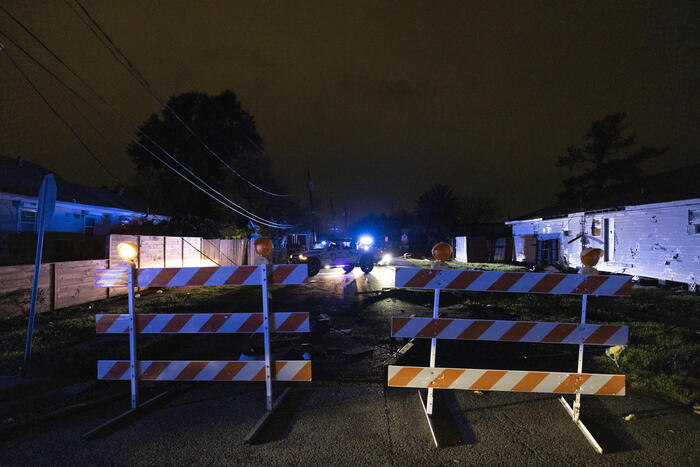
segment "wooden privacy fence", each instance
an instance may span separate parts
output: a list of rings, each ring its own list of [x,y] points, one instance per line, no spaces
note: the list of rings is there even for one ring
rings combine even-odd
[[[107,268],[108,260],[87,260],[42,264],[40,273],[38,311],[44,312],[103,299],[108,297],[107,289],[96,288],[94,284],[94,269]],[[26,314],[29,306],[30,292],[33,276],[33,265],[20,265],[0,267],[0,318],[15,316]]]
[[[234,266],[250,264],[252,257],[249,251],[251,242],[246,239],[238,239],[226,240],[195,237],[154,236],[138,235],[110,235],[108,243],[108,257],[112,268],[120,266],[121,261],[117,252],[117,245],[122,242],[129,241],[135,243],[139,248],[139,255],[135,261],[137,268],[166,267]]]
[[[104,259],[46,263],[41,266],[37,311],[44,312],[95,301],[126,293],[126,288],[96,288],[94,282],[94,270],[112,267],[119,267],[121,260],[116,251],[116,246],[122,241],[131,241],[139,246],[140,253],[136,261],[137,267],[151,267],[226,266],[246,265],[253,258],[252,243],[245,239],[223,240],[192,237],[149,236],[139,235],[109,235],[106,247],[108,259]],[[0,266],[0,318],[26,314],[29,306],[31,285],[33,277],[33,265]]]

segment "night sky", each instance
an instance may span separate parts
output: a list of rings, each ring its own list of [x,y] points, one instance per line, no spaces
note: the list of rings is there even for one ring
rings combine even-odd
[[[310,166],[323,210],[332,197],[337,210],[347,204],[351,217],[398,208],[411,209],[420,192],[437,182],[453,185],[459,195],[497,197],[505,205],[503,217],[516,216],[551,203],[569,171],[553,167],[557,156],[580,141],[594,119],[624,110],[640,144],[671,147],[664,159],[647,165],[649,173],[698,162],[698,129],[700,125],[700,2],[652,2],[396,1],[371,2],[293,1],[84,1],[87,9],[164,97],[192,90],[216,94],[226,88],[232,89],[255,118],[275,171],[301,201],[306,199],[306,168]],[[0,154],[23,157],[46,166],[68,179],[87,184],[114,184],[18,75],[4,55],[0,53]],[[62,1],[2,1],[4,5],[89,81],[136,126],[159,107],[94,37]],[[99,128],[112,135],[107,143],[83,124],[45,74],[10,47],[10,52],[113,171],[128,182],[135,176],[124,150],[128,142],[102,123]],[[78,84],[1,12],[0,27],[72,84]]]

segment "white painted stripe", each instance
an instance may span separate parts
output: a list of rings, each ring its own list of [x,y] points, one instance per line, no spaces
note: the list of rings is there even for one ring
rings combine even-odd
[[[248,277],[243,283],[242,285],[262,285],[264,272],[262,267],[258,266],[255,269]]]
[[[503,274],[502,272],[486,271],[478,271],[483,273],[464,290],[471,291],[487,291],[490,286],[500,278]]]
[[[306,264],[295,265],[295,266],[291,273],[282,281],[282,284],[301,284],[307,279],[308,275],[308,265]],[[273,270],[277,269],[282,265],[274,265]]]
[[[225,361],[210,361],[197,375],[192,381],[212,381],[221,370],[229,362]]]
[[[570,375],[567,373],[549,372],[549,375],[544,378],[533,390],[532,392],[547,392],[551,393]]]
[[[138,269],[136,273],[137,277],[137,285],[140,287],[147,287],[150,283],[164,268],[144,268],[142,269]]]
[[[454,320],[446,327],[443,330],[439,335],[439,339],[455,339],[475,320],[467,319],[461,320]]]
[[[190,318],[180,330],[179,332],[184,333],[198,333],[201,328],[211,316],[211,314],[204,314],[196,313]]]
[[[457,389],[462,388],[467,389],[471,387],[483,374],[485,370],[475,371],[463,372],[449,387]]]
[[[496,321],[483,333],[482,333],[478,340],[489,341],[497,341],[512,327],[512,322],[502,322]]]
[[[492,391],[512,391],[514,386],[521,381],[523,377],[527,375],[528,372],[524,371],[509,371],[502,376],[490,389]]]
[[[302,368],[307,362],[302,360],[303,361],[288,361],[284,366],[281,371],[275,373],[275,380],[280,381],[292,381],[294,377]]]
[[[192,277],[201,268],[195,267],[188,267],[184,268],[181,268],[175,275],[168,283],[167,286],[172,287],[185,286]]]
[[[629,330],[628,326],[621,326],[619,330],[608,339],[605,345],[626,345],[629,340]]]
[[[183,361],[173,361],[168,364],[168,366],[157,376],[156,380],[161,381],[170,381],[175,380],[178,374],[186,367],[189,362]],[[148,371],[148,370],[153,363],[161,363],[159,362],[148,362],[148,365],[143,365],[147,362],[141,362],[140,375],[141,376]]]
[[[234,378],[233,381],[250,381],[263,369],[265,365],[265,361],[247,361],[246,364]]]
[[[607,276],[606,281],[597,288],[597,290],[591,295],[613,295],[621,288],[624,283],[629,279],[624,277],[618,276]]]
[[[166,324],[169,319],[164,317],[170,317],[174,315],[165,315],[161,316],[159,315],[152,319],[144,329],[139,332],[144,334],[151,333],[159,333]],[[128,315],[123,315],[127,321],[128,323]]]
[[[525,342],[540,342],[552,329],[556,327],[559,323],[552,323],[543,322],[538,323],[519,340]]]
[[[531,288],[535,286],[540,280],[547,275],[543,273],[525,273],[516,283],[511,286],[508,292],[521,293],[525,293],[529,292]]]
[[[409,287],[412,288],[421,288],[428,289],[441,288],[441,274],[444,270],[434,270],[423,268],[397,268],[395,275],[395,287],[407,287],[407,283],[422,271],[430,270],[435,272],[434,276],[422,287]]]
[[[231,274],[235,271],[236,267],[218,267],[214,273],[204,284],[206,286],[217,286],[222,285]]]
[[[552,294],[569,294],[585,280],[587,276],[579,274],[567,274],[562,281],[561,281],[549,292]]]
[[[445,288],[460,275],[460,274],[465,271],[461,270],[447,269],[449,270],[441,270],[439,276],[440,274],[440,288]]]
[[[219,329],[217,332],[222,333],[236,333],[243,324],[252,314],[250,313],[236,313],[232,314],[229,314],[229,316]]]

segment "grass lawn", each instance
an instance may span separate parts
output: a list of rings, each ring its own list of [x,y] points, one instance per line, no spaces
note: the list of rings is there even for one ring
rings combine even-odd
[[[453,260],[446,262],[451,269],[472,269],[483,270],[506,271],[528,271],[528,269],[518,265],[495,263],[468,263]],[[408,261],[417,267],[425,268],[429,268],[434,260],[422,259],[408,259]]]

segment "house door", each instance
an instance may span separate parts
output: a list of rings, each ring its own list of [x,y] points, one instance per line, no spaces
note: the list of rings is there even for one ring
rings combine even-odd
[[[537,245],[537,264],[543,264],[548,265],[557,264],[559,256],[558,252],[559,248],[559,239],[547,239],[543,240],[538,240]]]

